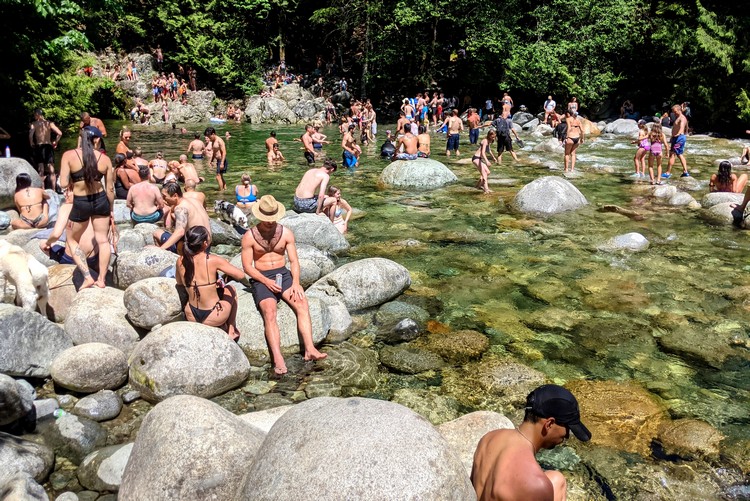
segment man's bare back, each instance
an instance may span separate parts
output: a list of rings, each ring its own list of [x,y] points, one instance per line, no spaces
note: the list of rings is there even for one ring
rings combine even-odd
[[[134,213],[141,216],[147,216],[152,214],[163,207],[164,203],[159,189],[148,181],[142,181],[133,185],[128,192],[127,202],[127,206],[131,208]]]
[[[397,146],[395,151],[398,151],[402,144],[404,147],[404,152],[408,154],[416,154],[418,150],[417,144],[418,142],[418,138],[410,133],[408,133],[399,138]]]
[[[186,231],[194,226],[204,226],[208,231],[210,236],[211,233],[209,217],[206,211],[203,207],[196,199],[188,198],[183,195],[181,202],[175,207],[174,211],[176,220],[180,217],[180,214],[186,212],[186,217],[184,229]]]
[[[266,146],[267,153],[271,152],[273,148],[273,144],[278,144],[278,140],[274,137],[270,137],[265,140],[265,148]]]
[[[192,163],[180,163],[180,172],[185,182],[189,180],[193,180],[196,184],[200,183],[200,179],[194,166]]]
[[[314,197],[318,195],[318,188],[322,186],[320,191],[324,191],[330,177],[325,168],[324,167],[310,169],[306,172],[295,190],[295,196],[301,199],[306,199]]]
[[[205,144],[199,139],[195,139],[189,144],[188,151],[195,155],[202,155],[205,148]]]
[[[448,128],[449,134],[458,134],[463,127],[462,120],[458,117],[453,116],[448,119]]]

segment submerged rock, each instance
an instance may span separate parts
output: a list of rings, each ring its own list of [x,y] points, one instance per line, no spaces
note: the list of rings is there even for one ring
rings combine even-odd
[[[432,388],[428,389],[410,388],[403,388],[396,391],[390,400],[395,403],[402,405],[421,415],[434,425],[438,425],[442,423],[456,419],[461,415],[460,406],[456,399],[452,397],[440,394],[438,389]]]
[[[692,419],[679,419],[679,420],[663,423],[658,432],[658,439],[667,454],[676,455],[686,459],[702,458],[707,459],[718,459],[720,451],[718,446],[724,437],[719,431],[709,424],[703,421]]]
[[[636,232],[633,232],[621,235],[617,235],[598,247],[598,250],[608,252],[622,251],[639,252],[647,250],[650,244],[648,240],[642,235]]]
[[[430,159],[420,159],[413,160],[397,160],[390,163],[382,172],[379,178],[379,185],[386,187],[420,189],[420,190],[435,189],[458,180],[456,176],[450,169],[440,162]]]
[[[578,209],[588,204],[588,202],[582,193],[570,182],[557,176],[548,176],[539,178],[524,186],[516,195],[514,201],[515,207],[522,212],[535,214],[550,215]]]
[[[477,359],[490,348],[489,339],[483,334],[479,332],[471,330],[462,330],[460,331],[452,331],[445,333],[431,333],[425,339],[421,340],[419,344],[428,350],[437,354],[444,359],[456,364],[464,364],[473,359]]]
[[[360,398],[338,399],[324,397],[303,402],[285,413],[272,428],[247,473],[241,499],[362,499],[376,497],[380,499],[435,499],[474,500],[476,495],[460,461],[437,431],[423,418],[402,406],[390,402]],[[289,462],[289,450],[296,450],[295,461]],[[325,475],[320,474],[321,465],[325,465]]]
[[[408,374],[416,374],[427,371],[441,368],[445,364],[440,356],[428,351],[406,343],[396,346],[386,346],[380,350],[380,360],[382,364],[396,371]]]

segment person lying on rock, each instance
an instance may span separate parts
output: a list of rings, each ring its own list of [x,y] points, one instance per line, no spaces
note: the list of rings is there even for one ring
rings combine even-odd
[[[280,299],[287,303],[295,314],[299,333],[303,341],[304,349],[304,359],[310,361],[326,358],[327,354],[319,352],[312,341],[312,326],[308,302],[304,291],[300,283],[300,268],[294,236],[291,230],[280,225],[278,221],[284,217],[285,209],[272,195],[266,195],[251,206],[251,212],[260,222],[243,236],[241,257],[244,271],[251,279],[255,303],[263,318],[265,336],[270,352],[275,374],[282,375],[288,371],[281,351],[280,332],[277,322],[277,304]],[[285,268],[285,255],[289,258],[290,269]]]
[[[536,461],[535,454],[542,449],[552,449],[569,438],[571,432],[581,441],[585,442],[591,439],[591,432],[581,423],[578,403],[574,395],[565,388],[555,385],[544,385],[535,389],[527,396],[524,419],[521,425],[513,429],[502,429],[489,432],[480,441],[475,452],[471,478],[479,500],[516,501],[561,501],[566,499],[566,479],[559,471],[544,471]]]

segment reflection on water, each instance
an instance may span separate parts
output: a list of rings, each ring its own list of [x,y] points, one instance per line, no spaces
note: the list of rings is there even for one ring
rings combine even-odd
[[[585,175],[573,181],[592,205],[576,212],[540,221],[508,209],[518,188],[540,176],[554,174],[544,163],[561,165],[561,155],[531,152],[538,140],[526,136],[520,162],[493,166],[491,179],[513,179],[490,184],[496,192],[486,197],[473,188],[477,178],[474,167],[466,161],[474,152],[464,145],[462,157],[446,159],[441,152],[443,141],[438,135],[432,142],[436,159],[444,162],[459,176],[458,184],[426,194],[377,189],[377,177],[386,163],[378,158],[379,147],[369,145],[357,171],[338,170],[331,181],[362,215],[351,221],[349,239],[353,247],[350,259],[372,256],[389,257],[410,269],[414,284],[407,295],[428,306],[435,319],[456,329],[472,329],[485,333],[499,352],[507,352],[559,382],[575,379],[635,380],[665,400],[672,416],[704,419],[731,437],[748,439],[748,349],[730,347],[731,343],[748,345],[747,330],[750,319],[750,293],[744,289],[748,280],[749,232],[707,225],[695,210],[657,207],[642,194],[646,182],[631,178],[633,149],[628,140],[612,136],[593,138],[581,147],[577,166]],[[270,169],[265,163],[264,141],[272,127],[243,125],[220,127],[219,134],[230,131],[233,137],[227,141],[230,193],[216,193],[211,171],[206,171],[208,186],[202,188],[210,198],[232,197],[231,191],[244,171],[251,173],[261,195],[270,193],[290,207],[294,189],[306,166],[298,138],[304,128],[283,126],[275,129],[287,162],[281,169]],[[714,159],[739,156],[742,142],[702,137],[688,140],[687,155],[689,165],[704,180],[715,170]],[[161,130],[134,130],[132,143],[143,148],[148,158],[161,148],[169,160],[184,152],[192,137]],[[639,231],[652,242],[648,251],[637,254],[604,254],[595,249],[613,235]],[[645,218],[638,222],[619,214],[597,212],[597,206],[613,204],[638,211]],[[328,153],[340,164],[339,132],[330,127]],[[423,378],[393,377],[400,385],[426,386]],[[428,386],[440,385],[437,377]],[[692,192],[699,200],[704,192]]]

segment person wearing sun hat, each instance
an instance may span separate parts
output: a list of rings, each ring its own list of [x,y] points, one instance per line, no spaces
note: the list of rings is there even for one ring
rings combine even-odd
[[[475,452],[471,478],[479,500],[530,501],[536,500],[557,501],[566,499],[566,481],[561,472],[553,470],[543,471],[534,457],[540,449],[551,449],[563,443],[572,433],[579,440],[585,442],[591,440],[591,434],[581,421],[578,403],[575,397],[569,390],[557,385],[544,385],[535,389],[527,396],[524,419],[521,425],[512,429],[495,430],[487,433],[480,441]]]
[[[251,206],[251,213],[260,222],[243,235],[241,259],[244,271],[251,279],[253,297],[264,321],[265,336],[271,355],[275,373],[279,375],[285,374],[287,370],[280,346],[280,332],[277,321],[277,305],[279,300],[285,301],[296,314],[298,330],[304,344],[304,359],[309,361],[324,359],[327,355],[317,350],[312,340],[312,326],[307,298],[300,283],[300,268],[294,236],[291,230],[277,223],[285,214],[285,208],[271,195],[265,195]],[[285,255],[289,259],[290,269],[285,267]]]

